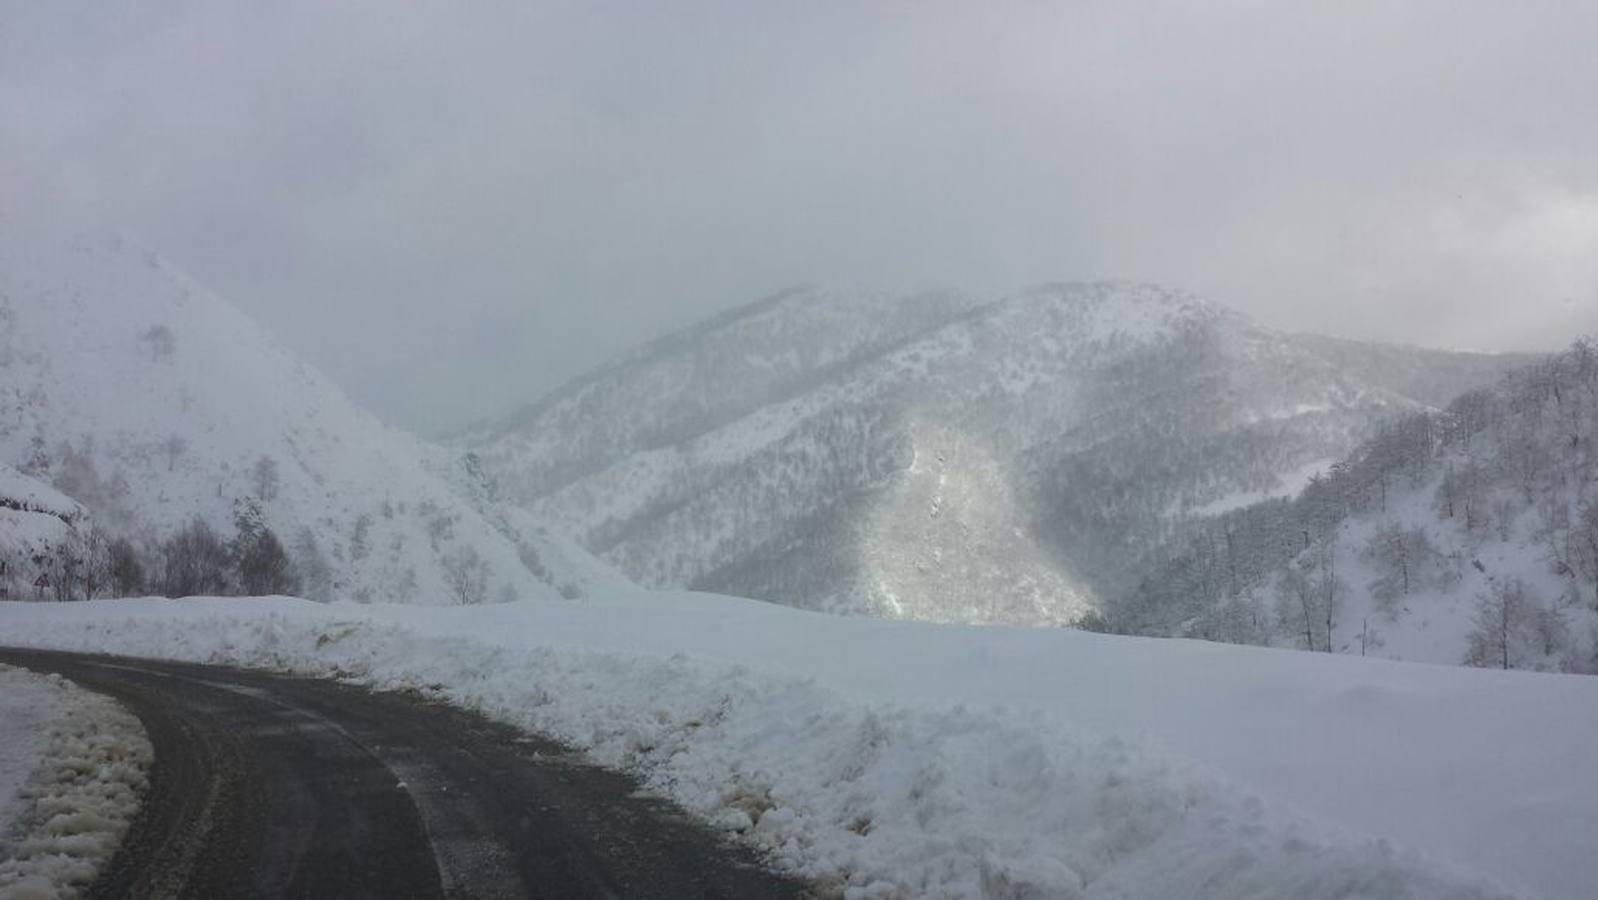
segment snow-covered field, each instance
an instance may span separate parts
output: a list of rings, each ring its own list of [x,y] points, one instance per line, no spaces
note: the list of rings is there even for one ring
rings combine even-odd
[[[138,807],[153,752],[138,721],[109,698],[78,688],[58,676],[44,676],[0,665],[0,899],[9,900],[43,900],[76,896],[114,853]]]
[[[765,848],[778,865],[865,896],[1112,897],[1590,897],[1598,878],[1598,768],[1598,679],[1473,670],[1190,642],[1121,638],[1061,630],[989,629],[833,617],[705,594],[618,594],[608,600],[565,604],[526,603],[461,609],[313,604],[294,600],[103,601],[83,604],[0,604],[0,633],[10,643],[275,667],[344,677],[377,686],[415,688],[584,747],[599,761],[632,770],[691,810]]]

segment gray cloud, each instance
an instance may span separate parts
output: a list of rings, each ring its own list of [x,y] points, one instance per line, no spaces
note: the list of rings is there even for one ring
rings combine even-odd
[[[1277,326],[1440,345],[1506,349],[1557,346],[1598,320],[1598,5],[1569,3],[1264,4],[608,3],[36,3],[0,0],[0,200],[27,214],[117,226],[167,253],[248,309],[390,419],[424,428],[448,427],[519,401],[643,338],[793,283],[1005,290],[1049,279],[1131,277],[1185,286]]]

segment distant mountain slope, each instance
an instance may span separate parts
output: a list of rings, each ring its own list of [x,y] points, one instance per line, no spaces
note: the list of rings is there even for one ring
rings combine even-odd
[[[1299,346],[1313,352],[1342,369],[1359,372],[1363,378],[1435,408],[1445,407],[1468,387],[1485,385],[1484,374],[1490,379],[1519,367],[1532,364],[1543,357],[1539,354],[1517,353],[1487,354],[1454,352],[1411,346],[1359,341],[1309,334],[1293,334],[1290,339]]]
[[[671,446],[722,426],[767,405],[792,397],[939,325],[973,305],[975,301],[952,294],[927,293],[903,297],[858,298],[803,286],[727,312],[692,327],[656,340],[568,384],[503,421],[483,425],[461,438],[464,444],[494,448],[498,457],[514,454],[521,464],[497,473],[516,496],[538,496],[604,468],[633,453]]]
[[[782,295],[662,341],[571,385],[511,419],[463,438],[510,500],[536,511],[645,584],[715,590],[810,607],[950,621],[1060,622],[1074,620],[1110,592],[1127,589],[1154,547],[1227,498],[1293,492],[1307,467],[1335,459],[1357,442],[1379,417],[1424,405],[1406,391],[1403,366],[1349,366],[1326,344],[1270,332],[1193,297],[1145,285],[1055,284],[989,303],[951,295],[860,297],[807,290]],[[1490,356],[1448,355],[1462,389],[1490,380],[1506,363]],[[1369,350],[1401,359],[1408,350]]]
[[[492,502],[479,472],[388,427],[355,406],[325,378],[270,339],[255,324],[158,257],[112,237],[52,238],[0,226],[0,459],[82,503],[104,531],[151,545],[197,516],[227,534],[242,511],[274,530],[303,565],[306,592],[316,597],[441,603],[462,599],[554,596],[558,585],[581,576],[562,572],[562,553]]]
[[[1143,634],[1175,634],[1430,662],[1589,672],[1598,671],[1598,407],[1598,349],[1582,340],[1569,351],[1516,369],[1490,388],[1467,392],[1442,411],[1419,412],[1390,423],[1319,478],[1297,499],[1238,509],[1199,530],[1185,549],[1118,605],[1106,610],[1106,626]]]

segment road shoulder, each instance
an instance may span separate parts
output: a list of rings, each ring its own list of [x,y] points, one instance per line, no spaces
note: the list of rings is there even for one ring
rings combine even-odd
[[[6,722],[3,752],[14,771],[26,767],[26,776],[0,785],[9,800],[0,819],[0,897],[74,898],[90,887],[115,855],[138,812],[147,787],[154,751],[139,720],[110,698],[78,686],[57,675],[43,675],[0,665],[0,709]]]

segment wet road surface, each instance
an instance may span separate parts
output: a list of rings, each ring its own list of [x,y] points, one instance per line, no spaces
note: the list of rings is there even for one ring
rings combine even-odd
[[[141,719],[156,750],[149,793],[120,850],[91,891],[93,897],[514,898],[746,898],[807,896],[806,886],[764,871],[750,852],[734,847],[663,800],[645,796],[631,778],[587,764],[572,749],[456,709],[402,694],[377,693],[333,682],[231,668],[0,648],[0,662],[58,674],[119,700]]]

